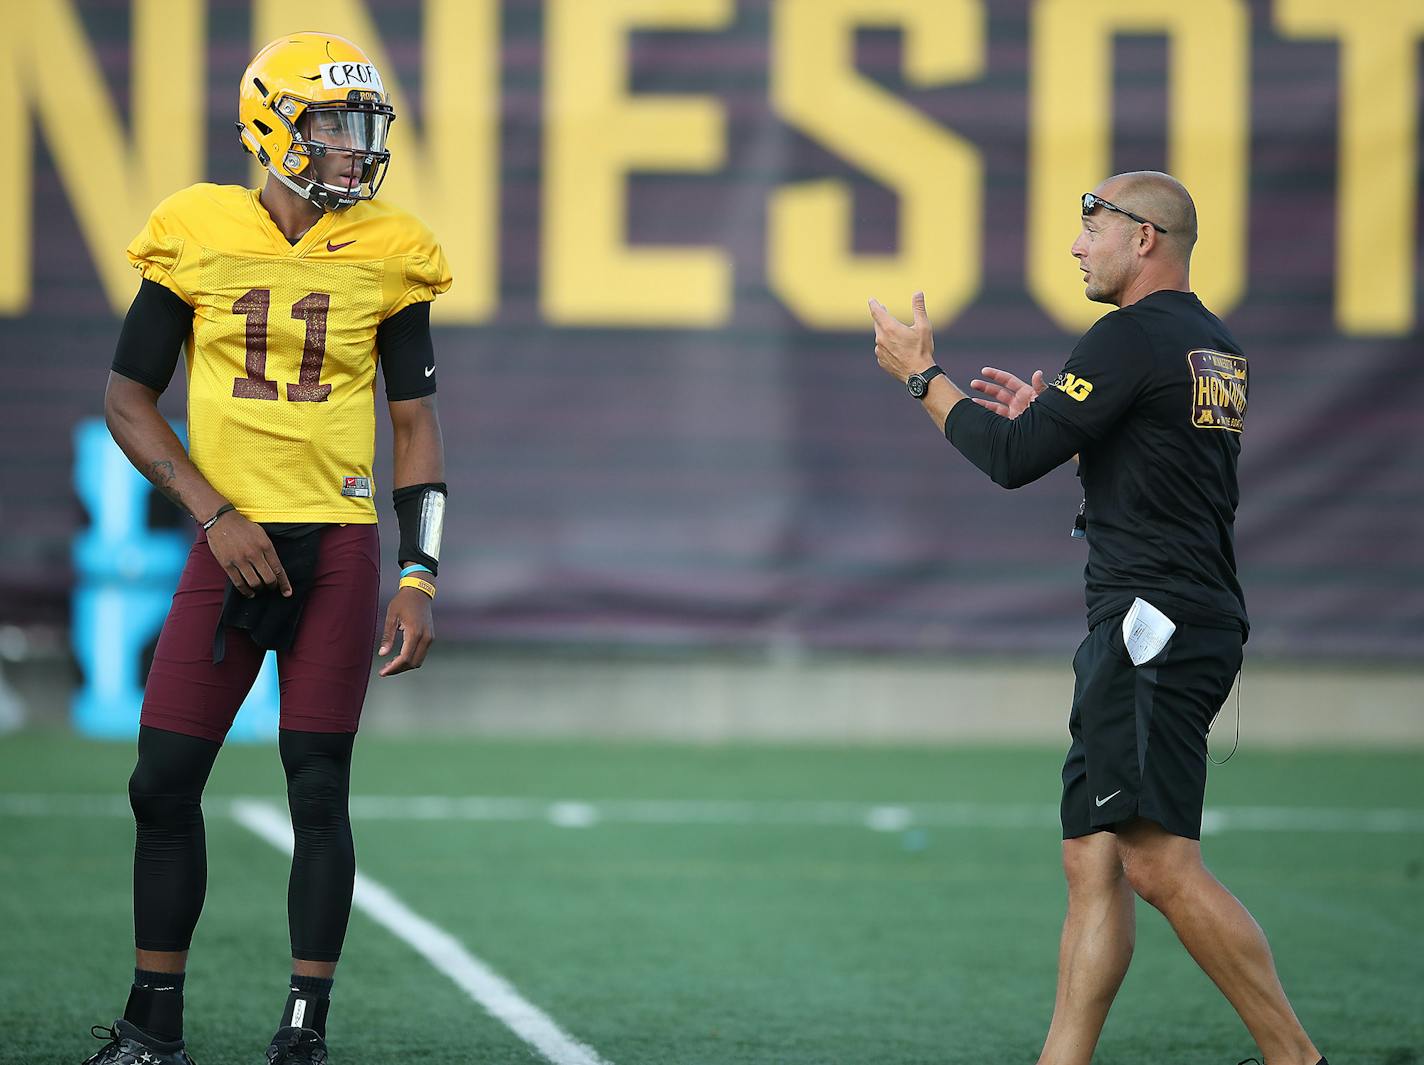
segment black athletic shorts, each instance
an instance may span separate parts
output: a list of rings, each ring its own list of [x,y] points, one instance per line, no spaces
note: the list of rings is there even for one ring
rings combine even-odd
[[[1094,625],[1074,657],[1075,687],[1069,725],[1071,742],[1063,770],[1062,827],[1065,840],[1090,834],[1140,816],[1154,821],[1175,835],[1199,840],[1207,770],[1207,730],[1227,697],[1242,662],[1241,630],[1179,623],[1167,646],[1151,661],[1135,668],[1126,654],[1119,613]]]

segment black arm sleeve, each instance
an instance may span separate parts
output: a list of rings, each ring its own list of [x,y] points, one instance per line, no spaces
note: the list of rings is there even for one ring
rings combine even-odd
[[[994,413],[968,400],[963,400],[953,406],[945,420],[945,434],[950,443],[997,484],[1008,489],[1023,487],[1059,466],[1080,450],[1086,436],[1055,417],[1037,409],[1039,403],[1032,404],[1014,420]]]
[[[430,329],[430,302],[422,301],[410,305],[381,322],[377,327],[376,342],[382,368],[388,401],[399,401],[419,398],[436,393],[433,344]]]
[[[194,309],[166,287],[154,281],[144,279],[125,317],[111,367],[114,372],[162,393],[171,381],[182,346],[191,333]]]
[[[961,401],[952,408],[945,422],[945,434],[952,444],[999,485],[1015,489],[1037,479],[1112,430],[1138,399],[1150,361],[1147,334],[1131,315],[1119,310],[1101,317],[1078,342],[1060,374],[1017,419],[1010,420],[968,401]]]

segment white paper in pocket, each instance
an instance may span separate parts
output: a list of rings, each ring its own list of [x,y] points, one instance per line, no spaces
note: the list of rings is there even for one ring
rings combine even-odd
[[[1135,599],[1122,621],[1122,632],[1125,648],[1134,666],[1139,666],[1149,661],[1161,652],[1175,631],[1175,623],[1158,609],[1139,597]]]

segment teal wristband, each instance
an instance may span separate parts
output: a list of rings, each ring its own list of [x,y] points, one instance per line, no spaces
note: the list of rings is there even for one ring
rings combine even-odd
[[[433,574],[429,567],[417,563],[403,568],[400,572],[400,577],[404,578],[413,574],[421,572]]]

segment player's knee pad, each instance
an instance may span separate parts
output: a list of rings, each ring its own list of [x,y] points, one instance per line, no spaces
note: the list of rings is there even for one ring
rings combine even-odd
[[[219,747],[215,742],[143,726],[140,730],[137,762],[128,784],[130,804],[138,824],[142,826],[180,826],[200,819],[201,796]]]
[[[279,743],[287,783],[288,799],[294,828],[299,832],[328,832],[347,826],[350,763],[354,734],[305,733],[282,730]]]

